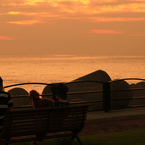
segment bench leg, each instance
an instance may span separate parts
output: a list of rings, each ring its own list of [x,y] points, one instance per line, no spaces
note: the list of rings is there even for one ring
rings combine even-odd
[[[77,133],[76,135],[72,136],[71,140],[74,140],[76,137],[77,141],[81,144],[79,145],[83,145],[81,140],[78,135]]]

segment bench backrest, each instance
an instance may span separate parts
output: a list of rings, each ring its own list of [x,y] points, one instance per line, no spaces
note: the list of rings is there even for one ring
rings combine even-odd
[[[32,109],[24,110],[10,111],[6,113],[4,120],[3,130],[2,137],[8,139],[6,138],[12,137],[30,135],[38,135],[42,134],[42,136],[44,136],[48,133],[60,132],[65,131],[80,132],[84,126],[87,114],[87,112],[89,105],[80,105],[78,106],[63,107],[55,108],[50,108]]]

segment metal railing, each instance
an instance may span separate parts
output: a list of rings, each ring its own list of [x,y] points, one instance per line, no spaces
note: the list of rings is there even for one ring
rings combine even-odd
[[[103,99],[99,100],[94,97],[94,99],[93,100],[77,101],[71,102],[72,105],[77,104],[90,103],[94,104],[95,103],[102,103],[102,110],[103,110],[108,113],[111,108],[111,103],[117,101],[124,101],[129,100],[144,99],[145,101],[145,95],[143,96],[138,97],[126,98],[121,99],[119,98],[112,99],[111,97],[111,93],[119,92],[132,91],[145,90],[145,88],[137,88],[121,89],[111,90],[111,85],[120,81],[134,80],[139,81],[145,81],[145,79],[135,78],[126,78],[124,79],[120,79],[112,81],[107,82],[95,81],[78,81],[66,83],[64,84],[68,85],[76,83],[97,83],[98,86],[98,83],[102,85],[102,89],[101,90],[89,91],[84,91],[68,92],[67,94],[68,96],[73,95],[79,95],[88,94],[88,95],[100,93],[102,94],[102,98]],[[36,85],[45,85],[45,86],[49,85],[52,86],[57,84],[40,83],[22,83],[20,84],[15,84],[3,87],[6,88],[8,88],[16,86],[25,85],[35,84]],[[19,98],[24,98],[29,96],[23,95],[14,95],[13,94],[12,99]],[[49,94],[42,94],[39,96],[51,97],[52,95],[52,93],[47,93]],[[23,105],[25,106],[17,107],[14,106],[14,108],[19,108],[32,107],[32,105]],[[145,105],[133,105],[130,107],[134,107],[145,106]],[[128,107],[127,105],[126,107]],[[120,107],[119,109],[121,109]]]

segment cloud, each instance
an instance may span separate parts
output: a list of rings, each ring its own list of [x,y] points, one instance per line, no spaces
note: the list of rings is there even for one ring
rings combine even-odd
[[[58,12],[66,12],[71,13],[78,12],[90,14],[106,13],[107,12],[123,12],[121,13],[128,12],[145,12],[145,4],[144,0],[139,0],[133,1],[125,0],[119,1],[121,0],[98,0],[100,1],[92,0],[18,0],[20,1],[15,0],[11,1],[12,0],[2,1],[3,6],[15,6],[15,8],[24,8],[30,6],[31,8],[35,8],[39,9],[41,7],[42,10],[44,6],[45,7],[51,7],[51,9],[58,10]],[[53,11],[55,12],[57,11]]]
[[[77,19],[79,20],[84,19],[88,20],[91,19],[95,21],[100,21],[104,22],[109,21],[144,21],[145,19],[145,18],[137,17],[139,18],[132,18],[134,17],[133,13],[144,13],[145,11],[145,4],[144,0],[121,0],[123,1],[117,0],[98,0],[100,1],[92,0],[5,0],[2,1],[2,7],[6,9],[4,10],[10,10],[6,14],[11,15],[11,19],[16,15],[21,15],[29,17],[31,17],[31,19],[42,19],[48,17],[53,17],[56,19],[62,19],[60,18],[69,19]],[[16,19],[17,23],[13,20],[11,23],[16,24],[31,25],[39,22],[30,22],[24,20],[25,22],[20,21]],[[130,14],[131,18],[123,17],[119,17],[120,14]],[[114,18],[108,18],[108,14],[115,15],[118,17]],[[103,14],[103,17],[99,17],[102,16]],[[8,8],[9,5],[9,9]]]
[[[81,9],[85,12],[89,14],[96,14],[111,13],[126,13],[141,12],[145,12],[145,3],[136,2],[132,3],[131,2],[129,3],[130,2],[126,3],[111,3],[99,4],[92,2],[84,9]]]
[[[145,32],[137,32],[139,33],[132,34],[129,36],[145,36]]]
[[[0,40],[13,40],[18,39],[16,37],[12,37],[0,36]]]
[[[89,17],[88,19],[98,22],[125,22],[138,21],[145,21],[145,18],[138,18],[124,17],[106,17],[108,18],[104,17]]]
[[[23,20],[25,21],[20,21],[8,22],[8,23],[12,24],[25,25],[32,25],[38,23],[44,23],[37,20]]]
[[[0,15],[2,15],[8,19],[4,18],[0,20],[11,24],[24,25],[33,25],[39,23],[48,22],[52,22],[51,20],[61,19],[82,21],[93,22],[122,22],[145,21],[145,17],[143,16],[145,12],[145,4],[144,0],[121,0],[123,1],[117,0],[98,0],[100,1],[92,0],[6,0],[2,0],[2,4],[3,4],[2,8],[5,9]]]
[[[36,15],[37,13],[24,12],[12,11],[10,12],[8,12],[8,14],[13,15]]]
[[[10,15],[17,15],[30,16],[35,16],[43,18],[44,17],[60,17],[60,15],[51,14],[50,12],[21,12],[15,11],[11,11],[7,13]]]
[[[86,33],[89,33],[92,34],[90,33],[95,34],[123,34],[125,32],[111,30],[91,30]]]

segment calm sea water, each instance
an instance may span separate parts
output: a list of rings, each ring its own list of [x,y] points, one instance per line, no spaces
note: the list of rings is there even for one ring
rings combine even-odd
[[[80,77],[101,69],[108,73],[112,80],[116,79],[129,78],[141,78],[145,79],[145,55],[27,55],[29,56],[23,55],[14,55],[12,56],[8,55],[2,56],[1,54],[0,59],[0,75],[4,80],[4,86],[20,83],[26,83],[35,82],[48,83],[65,82],[69,82]],[[32,89],[36,89],[41,93],[43,89],[45,86],[34,85],[31,85],[22,87],[29,91]],[[132,83],[135,81],[131,81],[128,83]],[[8,90],[10,89],[9,87]]]

